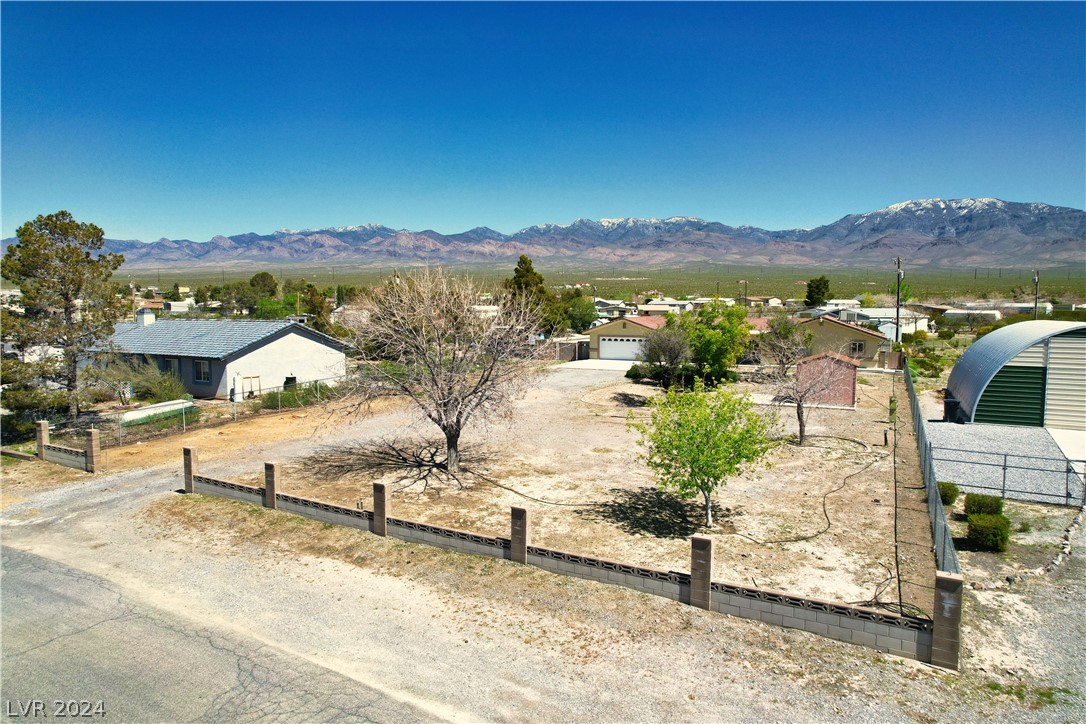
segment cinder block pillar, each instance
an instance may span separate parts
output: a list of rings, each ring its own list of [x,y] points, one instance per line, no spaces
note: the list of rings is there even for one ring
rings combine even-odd
[[[101,457],[100,440],[100,431],[96,429],[91,429],[88,434],[85,455],[85,471],[95,473]]]
[[[691,541],[691,564],[690,605],[708,610],[711,610],[711,587],[713,556],[713,539],[703,536],[692,536]]]
[[[266,462],[264,466],[265,476],[265,486],[263,500],[264,507],[271,509],[276,509],[277,505],[276,500],[276,494],[279,487],[279,473],[278,464]]]
[[[198,458],[196,448],[183,448],[184,474],[184,487],[186,493],[195,493],[194,489],[193,476],[198,474]]]
[[[959,670],[960,632],[963,587],[964,581],[961,575],[936,571],[936,578],[933,620],[932,653],[931,664],[945,668],[955,670]]]
[[[386,536],[387,532],[388,503],[387,499],[386,488],[385,484],[375,483],[373,485],[374,510],[373,525],[373,533],[382,536]]]
[[[527,547],[530,543],[531,532],[530,527],[530,515],[526,509],[514,507],[511,510],[511,560],[523,564],[527,564]]]
[[[49,444],[49,436],[48,421],[38,421],[36,432],[37,450],[36,454],[39,460],[44,461],[45,455],[44,446]]]

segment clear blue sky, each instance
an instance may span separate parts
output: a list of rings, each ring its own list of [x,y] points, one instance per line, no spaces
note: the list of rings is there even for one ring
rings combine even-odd
[[[1086,11],[1085,3],[604,4],[2,3],[2,234],[9,237],[24,220],[64,208],[103,227],[111,238],[208,238],[214,235],[368,223],[452,233],[483,224],[507,233],[537,223],[601,217],[687,215],[775,229],[809,227],[913,198],[986,196],[1083,208],[1086,203]]]

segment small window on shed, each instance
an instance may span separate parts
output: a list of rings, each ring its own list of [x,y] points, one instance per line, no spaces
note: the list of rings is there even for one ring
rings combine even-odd
[[[865,341],[851,341],[850,344],[850,356],[855,357],[859,357],[863,355],[865,351]]]

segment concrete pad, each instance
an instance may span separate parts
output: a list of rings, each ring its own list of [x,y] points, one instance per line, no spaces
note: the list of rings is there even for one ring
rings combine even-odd
[[[599,370],[616,371],[627,372],[636,361],[616,360],[609,360],[589,359],[568,362],[557,365],[557,369],[576,369]]]
[[[1086,432],[1079,430],[1073,430],[1054,428],[1045,428],[1067,458],[1072,461],[1086,461]]]

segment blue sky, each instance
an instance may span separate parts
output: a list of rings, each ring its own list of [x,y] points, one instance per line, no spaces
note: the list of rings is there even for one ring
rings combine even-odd
[[[483,224],[507,233],[532,224],[601,217],[686,215],[775,229],[809,227],[913,198],[986,196],[1083,208],[1086,200],[1086,3],[569,4],[17,3],[2,2],[2,233],[7,238],[25,220],[64,208],[103,227],[110,238],[206,240],[213,235],[368,223],[452,233]]]

